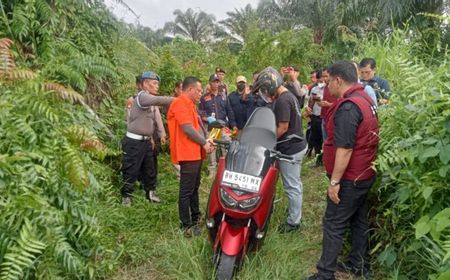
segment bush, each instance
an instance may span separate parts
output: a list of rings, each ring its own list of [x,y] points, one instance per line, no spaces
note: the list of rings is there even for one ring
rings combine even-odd
[[[376,166],[381,176],[381,182],[375,189],[378,196],[378,205],[376,205],[376,222],[378,227],[374,237],[375,246],[371,253],[378,255],[378,261],[386,267],[386,271],[393,271],[387,267],[395,266],[394,276],[407,279],[444,279],[443,275],[450,272],[450,202],[448,198],[450,194],[450,109],[449,62],[448,55],[438,67],[427,66],[412,55],[413,46],[411,46],[406,31],[396,31],[386,42],[376,41],[365,42],[362,55],[375,57],[378,63],[380,72],[394,84],[389,106],[380,107],[379,113],[381,128],[379,154]]]

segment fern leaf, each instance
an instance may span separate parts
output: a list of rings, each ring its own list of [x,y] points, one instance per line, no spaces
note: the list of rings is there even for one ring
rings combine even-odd
[[[32,112],[35,112],[40,115],[44,117],[52,123],[54,123],[59,122],[59,118],[58,116],[52,107],[45,101],[37,99],[35,99],[32,105]]]
[[[446,240],[443,243],[442,247],[446,253],[442,261],[444,263],[450,260],[450,234],[446,236]]]
[[[106,147],[100,140],[96,139],[87,139],[80,144],[80,148],[83,150],[91,152],[96,155],[101,159],[103,159],[106,155]]]
[[[8,250],[4,257],[4,262],[0,266],[0,280],[12,280],[21,279],[27,269],[31,267],[38,256],[42,254],[46,247],[46,244],[38,240],[36,234],[36,230],[27,218],[25,218],[24,223],[21,228],[20,233],[15,245]]]
[[[54,252],[55,256],[59,263],[61,263],[62,267],[66,270],[73,273],[79,271],[81,264],[80,257],[72,247],[67,241],[65,237],[61,236],[57,241],[56,243]]]
[[[64,162],[65,162],[64,166],[66,170],[69,181],[79,190],[83,190],[84,188],[88,186],[89,182],[88,174],[85,166],[83,161],[77,151],[69,146],[65,144],[64,151]]]
[[[84,103],[84,97],[82,96],[77,92],[71,89],[65,87],[57,83],[49,82],[48,82],[44,84],[44,89],[47,91],[52,91],[56,93],[59,97],[65,100],[68,100],[73,103],[80,103],[78,104]]]
[[[1,233],[0,234],[0,265],[3,261],[3,258],[8,249],[13,243],[11,238],[4,232],[3,232]]]
[[[13,43],[13,41],[11,39],[7,38],[1,38],[0,41],[0,49],[9,49]]]
[[[7,38],[4,38],[0,39],[0,74],[4,74],[9,72],[10,70],[15,68],[16,66],[10,48],[13,43],[12,39]]]
[[[31,80],[36,78],[37,76],[33,71],[26,69],[11,69],[8,73],[8,78],[11,80]]]
[[[37,134],[23,116],[17,116],[17,118],[12,120],[13,124],[15,128],[29,144],[33,144],[36,140],[37,138]]]
[[[95,134],[90,131],[84,127],[74,125],[63,130],[63,133],[69,141],[71,143],[77,146],[81,144],[84,140],[95,137]]]

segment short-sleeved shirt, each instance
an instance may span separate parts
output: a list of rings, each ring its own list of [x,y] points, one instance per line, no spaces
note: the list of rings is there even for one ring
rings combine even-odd
[[[312,89],[311,92],[311,96],[320,98],[320,100],[323,100],[324,88],[326,87],[318,85]],[[312,115],[316,116],[320,116],[321,114],[322,107],[317,104],[319,103],[315,102],[314,102],[312,110]]]
[[[295,134],[302,138],[302,140],[298,139],[283,142],[277,145],[277,150],[284,154],[289,155],[295,154],[301,151],[306,148],[306,142],[304,138],[302,123],[302,118],[299,104],[297,99],[295,95],[289,91],[284,91],[275,101],[273,109],[276,119],[277,127],[280,122],[289,122],[288,129],[285,134],[281,136],[278,140],[279,141],[286,139],[286,137],[292,134]]]
[[[183,131],[181,126],[187,124],[191,124],[195,130],[202,134],[203,134],[199,116],[194,102],[188,97],[184,95],[181,95],[175,99],[170,106],[167,114],[170,142],[171,159],[173,163],[178,163],[181,161],[190,161],[199,160],[204,158],[201,145],[188,138],[188,137]]]
[[[357,130],[363,118],[362,112],[357,105],[350,101],[347,101],[342,103],[335,113],[334,118],[335,129],[334,134],[334,146],[342,148],[351,149],[355,146]]]

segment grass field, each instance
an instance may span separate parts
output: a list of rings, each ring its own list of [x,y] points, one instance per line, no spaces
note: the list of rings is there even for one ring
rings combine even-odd
[[[144,199],[142,189],[135,192],[136,197],[131,208],[124,208],[119,204],[118,189],[100,214],[102,222],[108,225],[105,235],[105,247],[111,248],[110,253],[116,255],[120,270],[114,273],[114,279],[212,279],[214,274],[212,260],[212,247],[207,238],[206,227],[201,237],[185,238],[179,228],[177,201],[178,193],[178,181],[166,154],[159,158],[160,169],[158,193],[164,201],[160,204],[150,204]],[[320,255],[322,234],[321,221],[325,205],[326,179],[322,168],[311,168],[312,160],[306,160],[303,165],[302,179],[304,184],[304,197],[302,227],[300,231],[289,234],[280,234],[275,230],[285,219],[287,200],[282,188],[280,179],[278,183],[276,202],[268,234],[261,251],[248,255],[243,267],[238,273],[236,279],[300,279],[314,272],[316,263]],[[205,211],[211,181],[203,175],[200,193],[201,209]],[[353,279],[344,274],[338,275],[338,279]]]

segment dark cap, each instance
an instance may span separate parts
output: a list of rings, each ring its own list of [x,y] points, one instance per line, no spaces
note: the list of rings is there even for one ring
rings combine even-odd
[[[214,81],[220,81],[219,76],[218,78],[217,74],[212,74],[209,78],[209,82]]]
[[[225,74],[226,73],[223,68],[219,67],[217,67],[216,66],[215,73],[224,73]]]
[[[159,81],[161,81],[160,76],[154,72],[150,71],[146,71],[141,74],[141,82],[146,79],[151,79]]]

